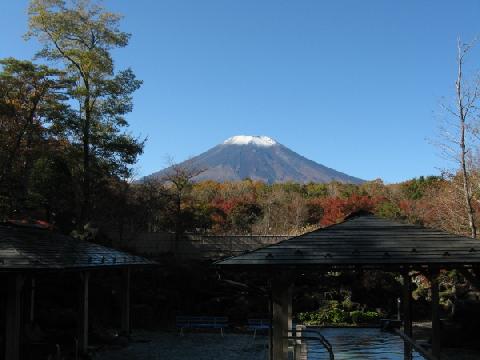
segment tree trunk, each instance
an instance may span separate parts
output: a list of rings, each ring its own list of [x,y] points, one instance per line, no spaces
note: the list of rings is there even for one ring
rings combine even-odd
[[[82,139],[83,145],[83,198],[81,214],[81,225],[83,225],[89,221],[91,216],[90,212],[91,198],[91,182],[90,159],[90,137],[91,115],[90,98],[88,81],[85,79],[85,86],[87,94],[85,98],[84,103],[85,119],[84,119]]]
[[[38,103],[38,99],[34,105],[31,111],[27,122],[26,133],[25,154],[25,158],[23,168],[23,172],[21,181],[22,189],[22,198],[25,199],[28,195],[28,187],[32,170],[33,165],[32,146],[34,139],[33,140],[34,124],[35,116]]]
[[[179,194],[176,198],[176,206],[175,227],[175,238],[174,253],[176,256],[179,246],[179,242],[181,238],[182,233],[182,229],[181,208],[181,197]]]
[[[472,204],[472,194],[470,186],[470,180],[466,161],[467,151],[465,142],[466,122],[466,117],[467,117],[465,105],[463,101],[462,77],[463,75],[463,57],[465,53],[459,40],[458,45],[458,56],[457,60],[458,70],[456,85],[456,90],[458,113],[460,124],[460,160],[463,185],[463,189],[468,220],[472,238],[476,238],[476,227],[474,214],[474,210]]]

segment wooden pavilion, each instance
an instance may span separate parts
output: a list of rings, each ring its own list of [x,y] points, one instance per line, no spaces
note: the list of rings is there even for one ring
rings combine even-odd
[[[130,329],[130,273],[132,268],[155,264],[144,258],[59,234],[49,230],[11,224],[0,224],[0,281],[5,292],[5,298],[0,303],[4,304],[5,323],[4,356],[0,355],[6,360],[16,360],[20,358],[22,326],[26,318],[32,320],[35,303],[35,279],[53,273],[74,272],[78,274],[79,282],[79,297],[78,346],[80,352],[86,352],[88,347],[89,311],[89,284],[90,274],[94,271],[110,269],[117,269],[122,275],[122,304],[121,323],[122,331],[129,335]],[[29,306],[25,306],[26,301]]]
[[[271,360],[286,360],[288,355],[288,336],[291,325],[292,290],[295,274],[311,271],[362,270],[374,269],[400,273],[403,277],[403,326],[405,339],[412,340],[412,317],[411,313],[412,283],[410,272],[417,269],[428,276],[431,284],[432,304],[432,345],[431,358],[440,358],[440,343],[439,288],[438,277],[441,269],[457,269],[468,273],[480,265],[480,241],[420,226],[391,221],[363,211],[349,216],[343,222],[289,239],[270,246],[219,261],[217,265],[224,269],[248,270],[270,274],[273,315],[272,314],[273,332],[270,350]],[[405,341],[405,359],[411,359],[413,341]]]

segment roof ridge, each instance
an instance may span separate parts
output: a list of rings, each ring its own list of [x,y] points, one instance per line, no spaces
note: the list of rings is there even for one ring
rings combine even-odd
[[[360,209],[361,210],[356,210],[349,213],[345,216],[342,222],[349,220],[353,218],[364,216],[375,216],[375,214],[373,212],[368,210]]]

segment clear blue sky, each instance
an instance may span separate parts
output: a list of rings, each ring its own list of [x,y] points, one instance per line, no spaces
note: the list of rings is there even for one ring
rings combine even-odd
[[[111,0],[104,3],[109,9],[125,14],[122,28],[132,34],[131,45],[114,53],[118,68],[131,66],[144,84],[135,97],[135,109],[129,117],[132,133],[148,137],[148,143],[137,167],[139,175],[145,175],[164,167],[166,153],[180,161],[204,151],[233,135],[267,135],[312,160],[364,179],[382,178],[387,182],[395,182],[421,175],[438,174],[438,169],[447,166],[427,139],[434,137],[442,97],[452,95],[455,76],[455,44],[457,36],[469,40],[480,33],[480,2],[476,0],[449,1],[431,0],[376,1],[340,0],[201,0]],[[0,57],[30,58],[38,46],[35,41],[25,42],[21,37],[27,27],[27,0],[1,0],[0,5]],[[478,50],[469,58],[472,67],[480,63]]]

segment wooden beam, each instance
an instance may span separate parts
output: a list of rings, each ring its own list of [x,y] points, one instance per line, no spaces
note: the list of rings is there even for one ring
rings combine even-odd
[[[30,286],[29,291],[30,289],[29,315],[29,322],[33,324],[35,320],[35,303],[36,283],[36,279],[33,277],[31,277],[30,282]]]
[[[439,279],[439,268],[431,268],[431,276],[430,280],[431,284],[432,311],[432,353],[435,357],[440,358],[441,346],[441,329],[440,318]]]
[[[121,319],[121,329],[123,334],[130,337],[130,291],[131,275],[131,271],[130,267],[128,267],[122,271],[122,292],[121,296],[122,296],[121,304],[122,308]]]
[[[89,310],[89,283],[90,273],[87,271],[80,273],[80,279],[81,279],[79,299],[80,300],[79,307],[78,341],[79,347],[79,351],[84,354],[86,354],[88,350]]]
[[[291,297],[289,298],[291,284],[288,279],[288,276],[283,276],[281,277],[276,277],[272,282],[272,294],[273,316],[273,360],[288,360],[288,314],[289,302],[291,301]]]
[[[408,270],[402,273],[403,281],[403,292],[402,296],[403,302],[403,322],[404,332],[409,338],[413,338],[412,323],[412,294],[411,277]],[[404,360],[412,360],[412,346],[408,341],[404,341]]]
[[[24,276],[20,274],[15,274],[8,277],[7,282],[8,291],[7,292],[6,310],[5,355],[5,360],[18,360],[20,357],[20,337],[22,308],[21,303],[22,298],[21,295],[24,282]]]
[[[268,302],[269,317],[270,323],[268,331],[269,339],[269,353],[268,360],[273,360],[273,309],[273,295],[271,290],[270,292]]]

